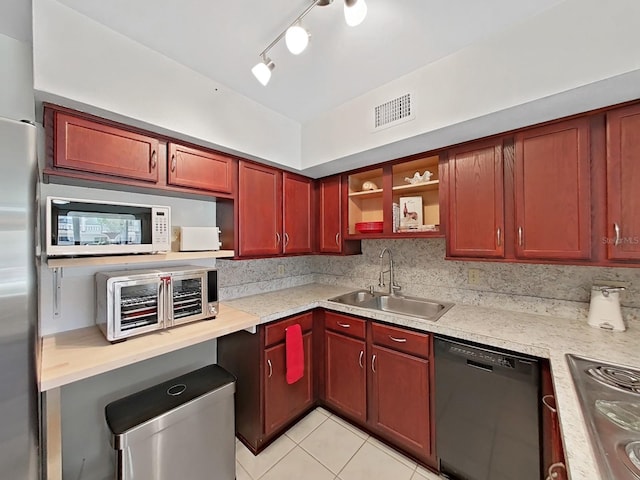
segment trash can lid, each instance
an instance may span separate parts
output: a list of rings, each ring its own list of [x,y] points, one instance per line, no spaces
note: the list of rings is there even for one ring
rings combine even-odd
[[[209,365],[120,399],[110,403],[105,408],[105,414],[107,423],[113,435],[119,435],[138,425],[146,422],[196,398],[237,381],[234,376],[218,365]]]

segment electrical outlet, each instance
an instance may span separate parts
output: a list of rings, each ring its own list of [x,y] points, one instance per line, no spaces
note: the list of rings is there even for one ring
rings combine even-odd
[[[469,268],[468,271],[468,284],[471,285],[478,285],[481,283],[481,279],[482,271],[479,269],[473,268]]]
[[[277,275],[280,276],[284,276],[285,272],[285,268],[283,264],[278,264],[277,269]]]

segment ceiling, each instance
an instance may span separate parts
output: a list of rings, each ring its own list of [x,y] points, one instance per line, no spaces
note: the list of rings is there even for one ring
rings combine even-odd
[[[313,0],[242,0],[238,1],[166,0],[58,0],[63,4],[156,51],[267,107],[303,124],[349,100],[535,15],[564,0],[468,0],[446,1],[424,0],[367,0],[368,16],[358,27],[348,27],[344,21],[342,0],[336,0],[329,6],[315,7],[302,23],[312,33],[309,47],[299,56],[290,55],[282,40],[269,52],[276,65],[270,84],[263,88],[249,71],[259,60],[259,53],[310,4]],[[3,0],[0,10],[0,32],[23,41],[31,39],[30,0]]]
[[[216,81],[300,123],[304,123],[343,103],[520,21],[537,14],[563,0],[468,0],[446,1],[422,0],[367,0],[368,16],[358,27],[348,27],[344,21],[342,0],[325,7],[316,7],[302,22],[312,35],[309,47],[299,56],[290,55],[282,41],[269,53],[276,65],[271,81],[265,88],[259,84],[250,72],[252,66],[258,62],[260,52],[310,4],[312,0],[243,0],[239,1],[165,0],[58,0],[64,4]]]

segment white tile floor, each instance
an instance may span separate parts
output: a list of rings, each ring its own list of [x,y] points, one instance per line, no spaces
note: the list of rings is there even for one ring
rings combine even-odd
[[[323,409],[319,408],[313,411],[257,456],[253,455],[242,443],[236,441],[236,480],[426,480],[442,480],[439,476],[432,473],[373,438]]]

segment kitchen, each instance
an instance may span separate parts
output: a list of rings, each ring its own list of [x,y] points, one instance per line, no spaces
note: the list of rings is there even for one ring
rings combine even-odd
[[[57,103],[129,125],[217,149],[242,152],[246,158],[264,159],[319,177],[493,134],[640,97],[634,79],[638,73],[632,46],[637,44],[632,21],[636,6],[631,2],[616,3],[603,13],[595,2],[579,6],[574,2],[563,2],[551,18],[572,19],[577,11],[583,16],[575,26],[585,30],[580,43],[566,57],[537,58],[536,67],[541,73],[535,76],[527,68],[509,70],[514,77],[502,83],[483,69],[486,79],[473,75],[474,84],[452,85],[452,98],[442,94],[442,106],[433,101],[426,107],[431,114],[372,135],[352,117],[431,77],[419,91],[424,97],[436,80],[424,71],[338,109],[316,120],[301,125],[277,115],[232,92],[210,96],[217,84],[153,51],[127,39],[55,1],[33,1],[33,45],[6,39],[8,47],[19,53],[7,78],[15,81],[16,95],[7,94],[7,117],[40,120],[41,106],[34,117],[33,94],[25,93],[24,85],[35,85],[36,100]],[[629,282],[631,290],[624,295],[625,315],[632,325],[637,321],[634,290],[638,284],[635,268],[465,262],[444,260],[446,243],[441,239],[363,240],[363,255],[350,257],[305,256],[235,262],[219,260],[216,264],[222,279],[220,297],[226,299],[319,281],[334,283],[355,289],[378,283],[378,254],[385,245],[391,248],[397,260],[397,281],[410,294],[432,298],[575,319],[585,320],[590,285],[594,279],[617,279]],[[87,281],[94,271],[65,269],[61,302],[63,319],[55,319],[52,310],[53,271],[42,267],[41,289],[42,335],[90,325],[93,317],[92,306],[76,300],[92,294]],[[152,385],[168,373],[156,362],[112,372],[111,381],[71,386],[63,394],[63,415],[98,408],[82,398],[99,383],[105,383],[102,397],[117,398],[137,384]],[[195,225],[200,217],[215,223],[215,204],[207,201],[158,197],[154,203],[168,203],[184,217],[175,219],[177,225]],[[84,458],[95,458],[95,452],[81,453],[80,447],[86,437],[79,422],[64,422],[74,456],[66,460],[71,475],[78,476]],[[175,353],[176,370],[212,361],[216,357],[206,345]],[[42,195],[109,197],[109,192],[51,184],[43,185]],[[463,82],[469,75],[446,75],[448,69],[457,69],[469,57],[497,62],[500,58],[477,57],[479,51],[472,48],[437,65],[445,76]],[[543,16],[519,27],[533,38],[554,44],[554,32]],[[509,43],[499,36],[482,46],[497,57],[509,54],[499,46]],[[470,286],[468,269],[476,270],[477,283]],[[336,132],[332,143],[316,132]],[[146,197],[131,195],[128,200],[149,203]],[[44,142],[39,142],[40,160],[45,161]],[[82,43],[66,32],[82,32]],[[273,74],[286,75],[286,69],[280,64]],[[96,412],[87,413],[91,425],[96,423]],[[390,154],[390,145],[406,139]],[[224,118],[209,114],[224,109]],[[33,80],[28,78],[33,54]],[[543,40],[534,32],[547,31]],[[86,447],[105,440],[101,436]],[[562,70],[553,63],[564,61]],[[119,71],[117,79],[109,72]]]

